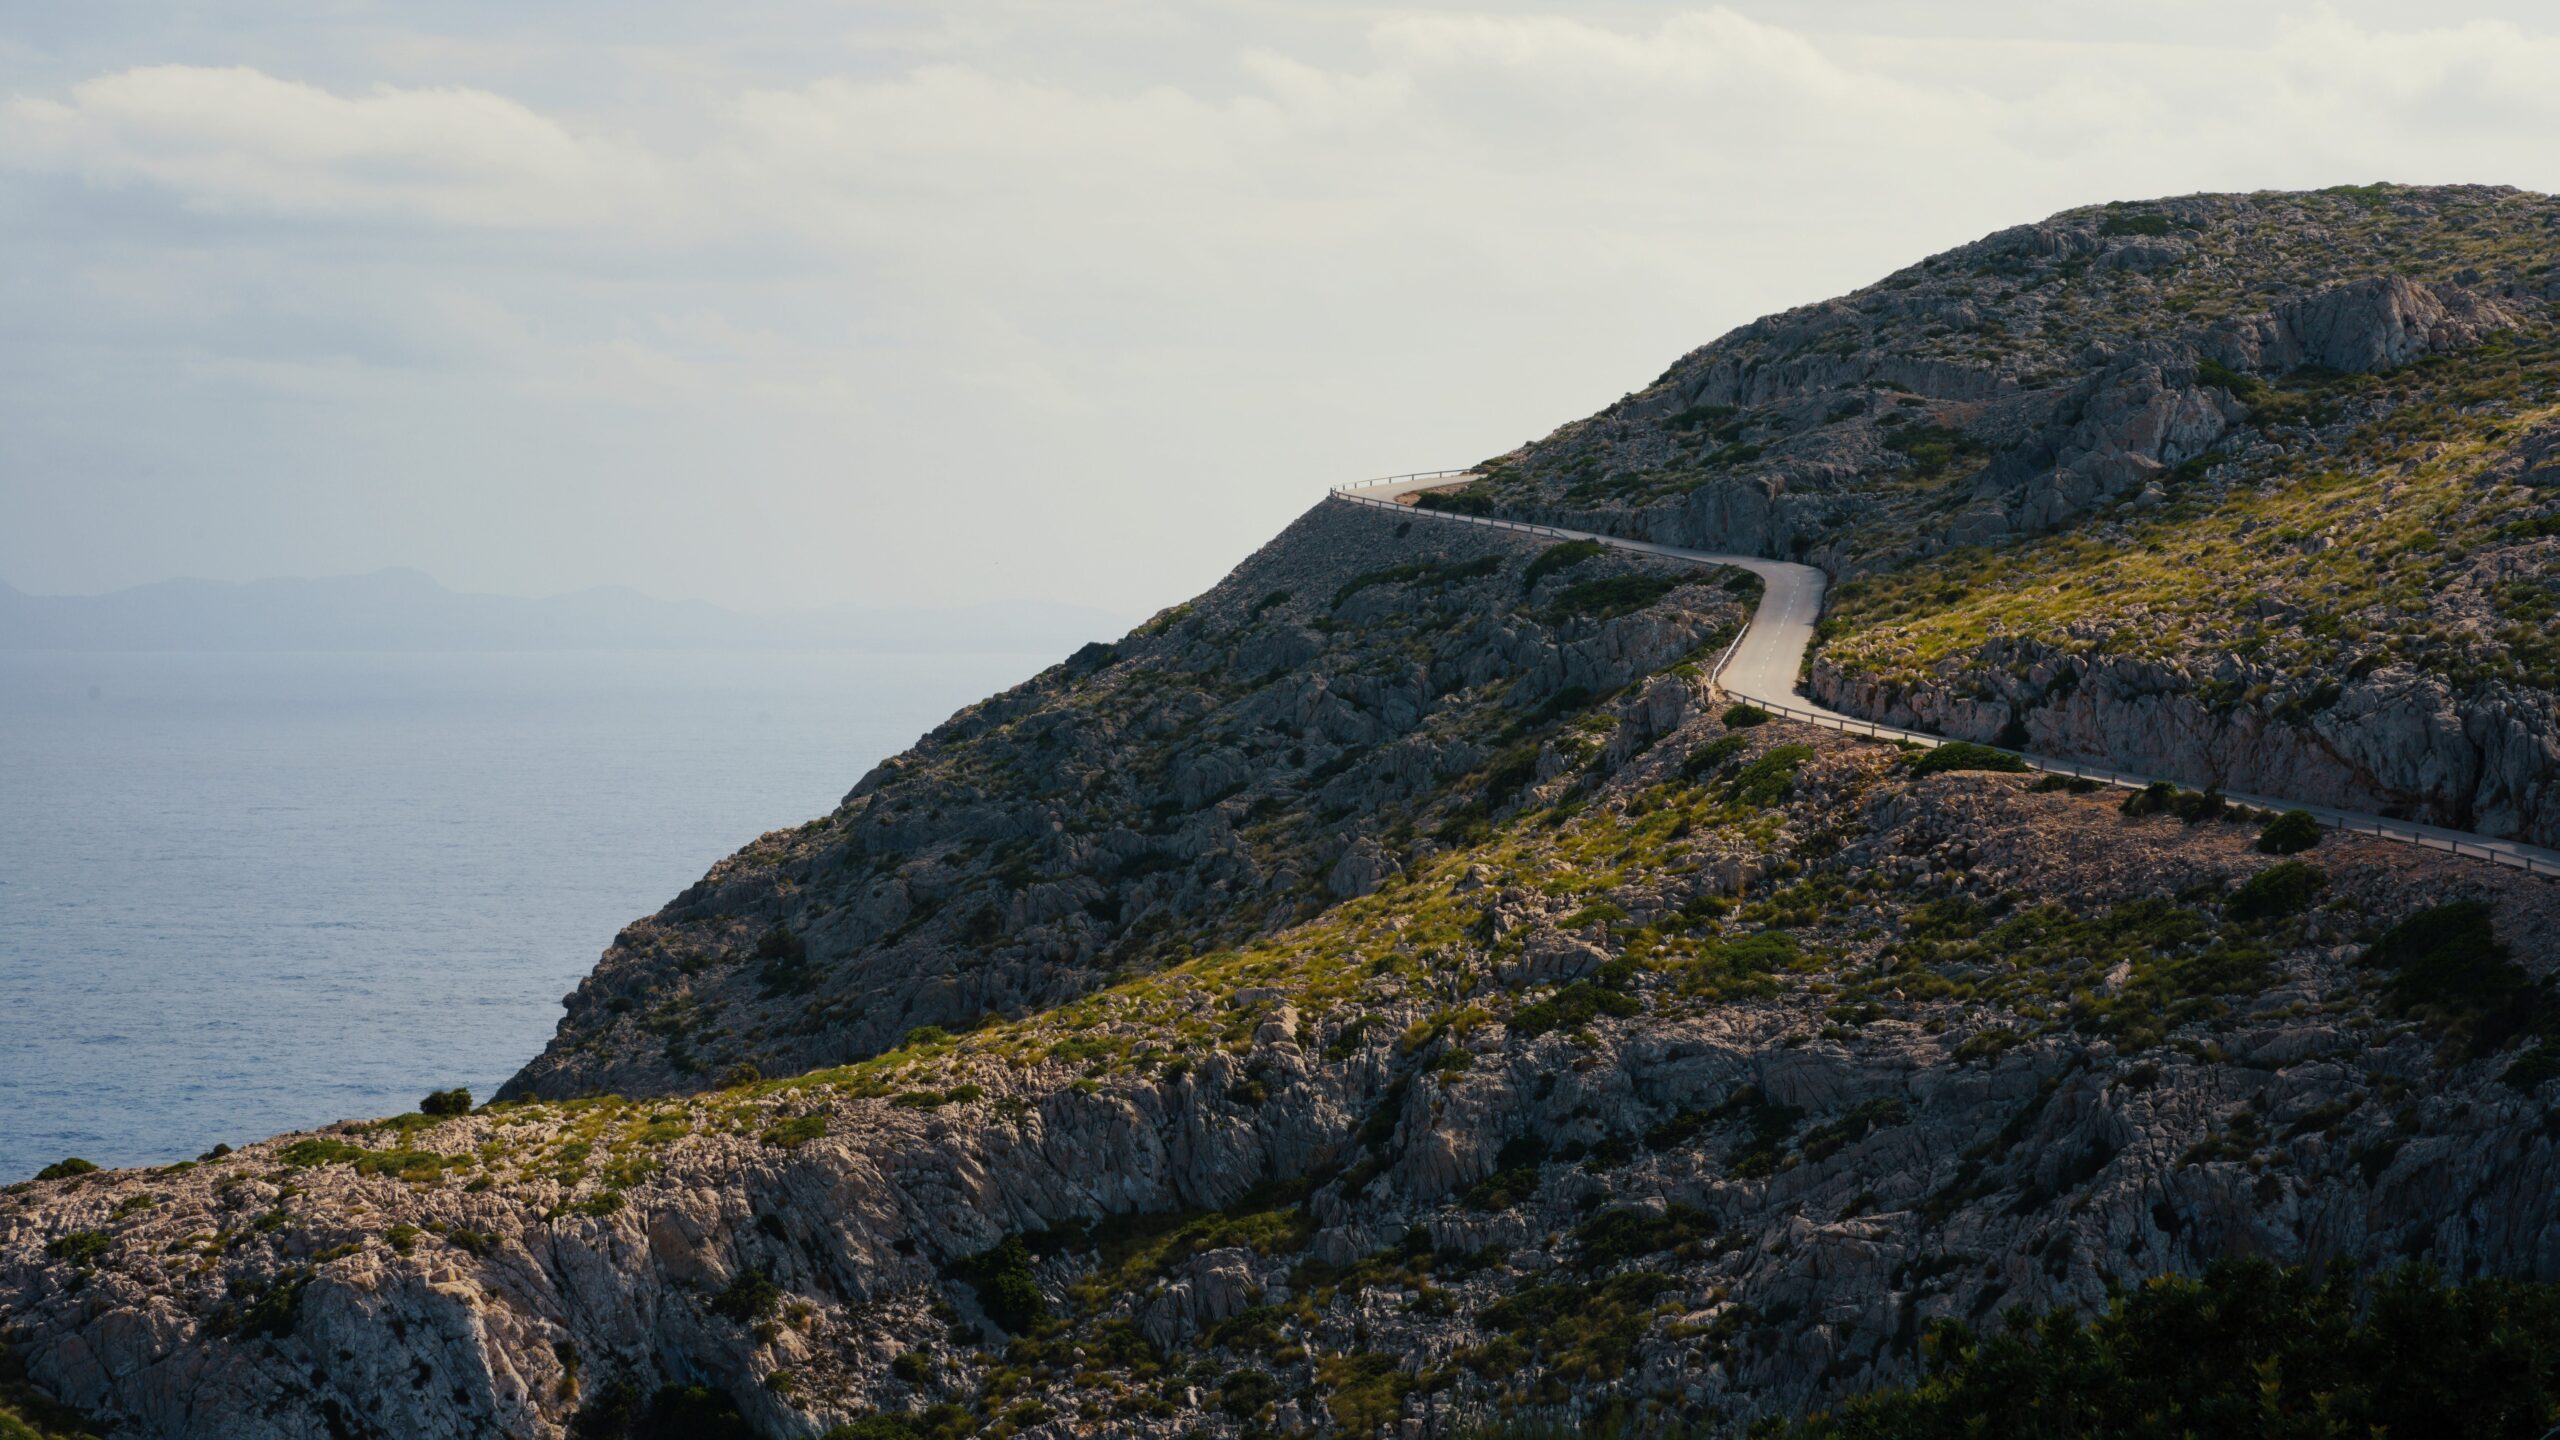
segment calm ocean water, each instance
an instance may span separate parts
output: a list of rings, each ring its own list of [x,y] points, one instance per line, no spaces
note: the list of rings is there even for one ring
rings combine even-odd
[[[664,654],[344,655],[0,654],[0,1182],[72,1153],[110,1165],[161,1163],[292,1128],[410,1109],[427,1089],[463,1083],[483,1098],[549,1038],[569,990],[620,926],[668,900],[717,859],[765,830],[823,814],[866,769],[963,705],[1027,676],[1055,657]]]

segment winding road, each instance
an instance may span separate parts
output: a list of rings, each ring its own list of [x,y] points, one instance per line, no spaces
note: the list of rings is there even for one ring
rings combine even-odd
[[[1764,580],[1764,594],[1751,620],[1710,677],[1726,693],[1790,718],[1857,735],[1937,746],[1946,738],[1889,726],[1821,707],[1797,692],[1797,682],[1820,613],[1828,577],[1817,567],[1753,556],[1699,551],[1567,528],[1414,507],[1413,496],[1464,482],[1466,471],[1405,476],[1332,490],[1337,501],[1392,509],[1412,517],[1486,526],[1562,540],[1590,540],[1627,552],[1750,571]],[[2230,801],[2263,810],[2305,810],[2327,826],[2560,877],[2560,851],[2408,821],[2243,792],[2224,792]],[[2166,778],[2012,750],[2035,769],[2136,789]]]

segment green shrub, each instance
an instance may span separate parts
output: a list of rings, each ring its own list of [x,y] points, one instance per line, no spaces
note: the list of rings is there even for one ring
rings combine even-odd
[[[568,1440],[757,1440],[757,1433],[727,1396],[701,1385],[665,1385],[646,1398],[627,1380],[600,1389],[579,1411],[568,1426]]]
[[[2321,839],[2322,827],[2319,821],[2307,811],[2296,809],[2286,811],[2269,820],[2256,841],[2256,849],[2263,853],[2278,855],[2291,855],[2313,848]]]
[[[1737,729],[1753,727],[1766,723],[1773,718],[1771,712],[1750,703],[1745,702],[1732,705],[1721,716],[1722,724],[1729,729]]]
[[[1683,778],[1695,782],[1720,769],[1749,744],[1747,737],[1728,734],[1701,746],[1683,762],[1680,772]]]
[[[2286,860],[2257,873],[2235,890],[2227,910],[2232,918],[2245,921],[2271,919],[2297,914],[2307,908],[2316,894],[2327,885],[2327,875],[2317,867],[2297,860]]]
[[[91,1230],[74,1230],[57,1237],[47,1243],[45,1253],[50,1258],[67,1261],[82,1269],[94,1267],[112,1248],[112,1239],[102,1232]]]
[[[2200,792],[2181,789],[2171,798],[2170,811],[2184,822],[2193,823],[2216,818],[2224,814],[2227,807],[2224,798],[2217,789],[2210,789]]]
[[[1483,556],[1466,562],[1422,561],[1404,563],[1355,576],[1338,588],[1330,603],[1336,609],[1363,590],[1379,585],[1393,584],[1438,589],[1499,573],[1503,562],[1500,556]]]
[[[51,1164],[38,1171],[34,1178],[39,1181],[48,1181],[73,1177],[96,1172],[101,1167],[76,1155]]]
[[[473,1097],[467,1088],[458,1087],[451,1089],[430,1092],[420,1103],[420,1113],[436,1117],[449,1117],[469,1114],[473,1106]]]
[[[1021,1234],[1008,1235],[988,1250],[952,1263],[949,1274],[973,1286],[988,1317],[1005,1330],[1017,1334],[1025,1332],[1047,1316],[1047,1304],[1037,1284],[1029,1249]]]
[[[1415,500],[1415,509],[1465,515],[1484,516],[1493,514],[1496,507],[1491,497],[1468,490],[1428,490],[1418,495]]]
[[[929,1406],[920,1412],[876,1414],[861,1417],[825,1432],[821,1440],[956,1440],[973,1432],[975,1427],[968,1412],[960,1406],[946,1402]]]
[[[1796,937],[1783,931],[1771,930],[1740,938],[1717,940],[1702,947],[1697,957],[1681,968],[1680,981],[1682,991],[1720,1002],[1769,996],[1778,990],[1770,975],[1795,963],[1802,955]]]
[[[2560,1418],[2560,1287],[2498,1278],[2444,1288],[2422,1270],[2389,1274],[2359,1303],[2357,1278],[2340,1266],[2324,1282],[2253,1259],[2217,1261],[2202,1277],[2164,1276],[2118,1294],[2103,1315],[2085,1322],[2069,1312],[2014,1316],[2004,1334],[1981,1338],[1954,1322],[1939,1322],[1924,1339],[1929,1373],[1916,1385],[1864,1395],[1839,1409],[1767,1432],[1787,1440],[1949,1440],[1965,1436],[2016,1436],[2047,1440],[2173,1440],[2187,1436],[2341,1440],[2434,1435],[2533,1440]]]
[[[475,1163],[471,1156],[399,1148],[376,1150],[328,1137],[310,1137],[290,1143],[277,1155],[285,1164],[298,1168],[311,1168],[328,1164],[348,1164],[364,1175],[389,1174],[409,1182],[424,1183],[438,1179],[447,1168],[467,1168]]]
[[[1574,1230],[1573,1238],[1580,1250],[1580,1263],[1587,1269],[1607,1269],[1634,1259],[1666,1251],[1711,1234],[1716,1226],[1710,1213],[1674,1202],[1659,1214],[1628,1208],[1606,1209]]]
[[[1586,980],[1573,982],[1549,998],[1520,1008],[1512,1015],[1508,1028],[1521,1038],[1532,1038],[1555,1030],[1577,1028],[1604,1014],[1623,1018],[1641,1013],[1642,1005],[1637,999]]]
[[[784,1297],[783,1292],[763,1267],[751,1267],[738,1273],[708,1304],[712,1312],[743,1324],[768,1318],[778,1310]]]
[[[2167,781],[2156,781],[2125,797],[2119,808],[2124,815],[2136,818],[2165,813],[2192,823],[2221,816],[2227,808],[2224,799],[2216,789],[2201,792],[2183,789]]]
[[[1265,1406],[1276,1400],[1280,1393],[1278,1384],[1265,1372],[1254,1369],[1237,1369],[1222,1378],[1217,1386],[1215,1405],[1221,1412],[1240,1420],[1249,1420]]]
[[[1578,582],[1565,588],[1542,614],[1551,624],[1577,618],[1605,620],[1646,608],[1688,582],[1681,578],[1640,575],[1623,575]]]
[[[2165,214],[2151,213],[2111,214],[2101,222],[2099,233],[2104,236],[2166,236],[2170,231],[2171,219]]]
[[[206,1324],[207,1333],[241,1339],[264,1338],[284,1338],[297,1329],[303,1292],[311,1277],[307,1270],[295,1269],[286,1271],[263,1284],[235,1284],[235,1304],[215,1314]]]
[[[1745,766],[1727,783],[1726,798],[1748,807],[1767,808],[1776,806],[1792,794],[1795,778],[1802,764],[1814,755],[1812,747],[1801,745],[1783,745],[1774,748]]]
[[[763,1131],[760,1138],[764,1144],[786,1149],[795,1149],[827,1134],[827,1118],[822,1112],[776,1120]]]
[[[2557,1018],[2549,987],[2516,965],[2495,935],[2489,906],[2480,901],[2458,901],[2418,912],[2387,931],[2366,954],[2366,963],[2389,972],[2385,993],[2396,1010],[2434,1025],[2448,1048],[2459,1054],[2478,1057],[2530,1034],[2552,1032]]]
[[[1561,542],[1549,548],[1531,561],[1524,572],[1523,590],[1531,589],[1544,576],[1572,568],[1605,553],[1606,548],[1600,541],[1584,539]]]
[[[1959,771],[2025,772],[2031,768],[2024,760],[2006,751],[1966,741],[1949,741],[1914,757],[1907,762],[1910,773],[1916,777]]]
[[[1990,453],[1986,446],[1959,431],[1934,424],[1909,425],[1894,432],[1885,442],[1886,446],[1909,457],[1913,463],[1913,479],[1936,480],[1961,467],[1969,470]]]

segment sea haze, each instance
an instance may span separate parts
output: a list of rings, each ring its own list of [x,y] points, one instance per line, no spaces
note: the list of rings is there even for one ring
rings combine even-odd
[[[1061,654],[660,653],[346,654],[0,653],[0,1180],[17,1179],[69,1153],[110,1165],[162,1163],[279,1131],[410,1109],[427,1088],[464,1084],[483,1097],[546,1041],[560,1002],[621,925],[654,909],[756,834],[825,813],[865,770],[962,706],[1029,676]]]
[[[0,650],[100,651],[467,651],[675,649],[850,650],[872,653],[1057,652],[1125,628],[1117,616],[1089,607],[1017,600],[947,608],[872,608],[848,605],[763,613],[737,612],[698,601],[666,601],[625,588],[601,588],[543,598],[457,592],[415,569],[389,569],[362,575],[231,582],[177,579],[96,595],[32,595],[0,582]]]

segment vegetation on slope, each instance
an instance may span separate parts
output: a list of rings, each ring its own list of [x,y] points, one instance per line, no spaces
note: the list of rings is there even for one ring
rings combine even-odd
[[[2350,1440],[2437,1435],[2534,1440],[2560,1421],[2560,1286],[2484,1278],[2448,1287],[2421,1269],[2398,1270],[2367,1289],[2349,1273],[2318,1280],[2307,1272],[2248,1260],[2216,1263],[2200,1277],[2164,1276],[2122,1292],[2100,1317],[2013,1314],[2006,1329],[1982,1336],[1949,1322],[1928,1335],[1929,1373],[1916,1387],[1868,1395],[1830,1415],[1772,1430],[1791,1440],[1942,1440],[1991,1435],[2049,1440],[2179,1440],[2192,1436],[2294,1440]]]

